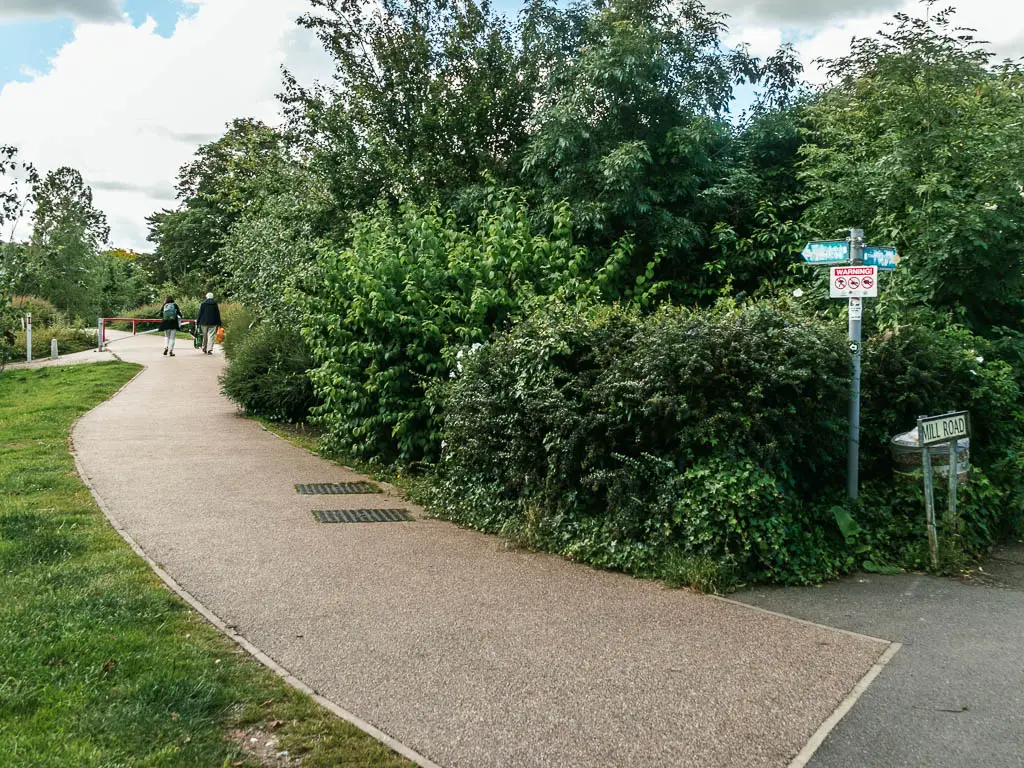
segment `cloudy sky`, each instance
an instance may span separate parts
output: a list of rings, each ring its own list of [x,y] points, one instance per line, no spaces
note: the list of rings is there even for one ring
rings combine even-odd
[[[329,65],[317,42],[293,22],[307,8],[307,0],[0,0],[0,144],[14,144],[43,171],[66,165],[77,167],[94,190],[97,205],[108,214],[115,246],[147,251],[145,216],[172,203],[175,172],[199,144],[217,138],[230,119],[247,115],[275,123],[282,64],[306,82],[329,75]],[[895,11],[917,9],[913,0],[710,0],[706,4],[733,15],[728,43],[747,42],[758,55],[769,54],[781,41],[793,41],[805,61],[844,53],[852,36],[874,33]],[[1000,56],[1024,56],[1024,4],[1018,0],[961,0],[960,24],[975,27]],[[495,0],[496,7],[515,10],[514,0]]]

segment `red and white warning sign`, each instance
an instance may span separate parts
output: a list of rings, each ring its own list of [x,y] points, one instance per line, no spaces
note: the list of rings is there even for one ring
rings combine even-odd
[[[830,297],[835,298],[866,297],[877,297],[877,266],[832,266],[830,270]]]

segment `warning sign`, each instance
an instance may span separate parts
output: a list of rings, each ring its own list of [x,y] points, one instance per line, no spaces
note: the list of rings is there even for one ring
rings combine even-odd
[[[830,270],[830,297],[835,298],[868,297],[877,297],[877,266],[832,266]]]

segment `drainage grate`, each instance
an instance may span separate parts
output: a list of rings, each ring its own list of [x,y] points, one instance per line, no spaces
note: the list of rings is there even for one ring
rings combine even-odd
[[[296,484],[297,491],[301,494],[326,494],[331,495],[381,493],[381,489],[374,484],[364,481],[355,482],[331,483]]]
[[[390,509],[360,509],[338,510],[313,510],[314,517],[321,523],[359,523],[412,521],[414,519],[403,509],[388,508]]]

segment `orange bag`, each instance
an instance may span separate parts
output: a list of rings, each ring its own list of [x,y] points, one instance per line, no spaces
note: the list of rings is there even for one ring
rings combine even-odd
[[[225,330],[223,327],[219,327],[217,331],[216,338],[217,343],[223,343],[225,335]]]

